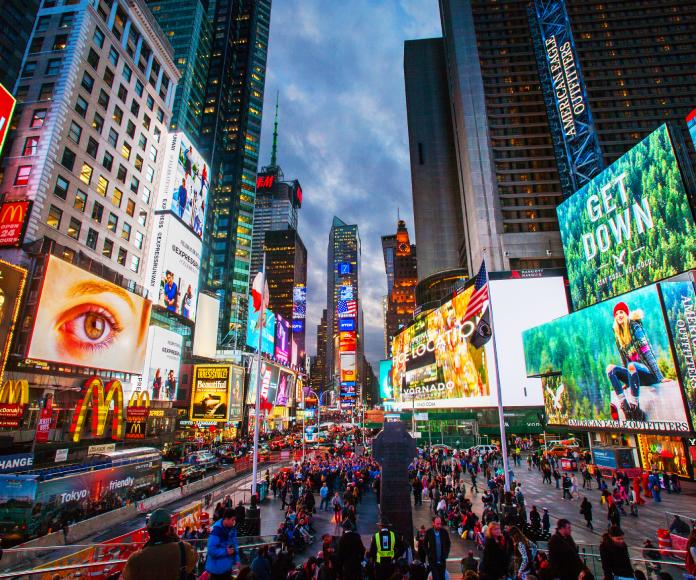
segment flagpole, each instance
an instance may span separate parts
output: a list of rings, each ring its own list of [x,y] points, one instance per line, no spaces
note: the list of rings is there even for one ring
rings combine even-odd
[[[266,275],[265,271],[266,263],[266,256],[264,251],[262,266],[261,293],[261,303],[259,315],[259,332],[257,348],[257,369],[256,386],[255,409],[255,422],[254,431],[253,454],[252,489],[252,495],[256,495],[257,491],[258,458],[259,436],[259,427],[261,415],[260,404],[261,374],[261,364],[262,342],[265,321]]]
[[[505,483],[505,491],[510,491],[510,481],[506,434],[502,396],[502,388],[500,378],[497,348],[492,299],[492,289],[489,285],[488,290],[488,306],[490,314],[490,322],[492,337],[495,368],[497,391],[497,402],[501,440],[501,449],[503,464]],[[485,254],[484,256],[484,268],[486,268],[486,283],[489,284],[489,273],[485,261]]]

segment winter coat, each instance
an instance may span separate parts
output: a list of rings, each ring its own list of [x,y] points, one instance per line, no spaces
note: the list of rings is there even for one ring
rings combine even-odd
[[[615,543],[611,538],[605,537],[600,545],[600,552],[601,562],[605,580],[613,580],[615,576],[626,577],[633,577],[634,573],[629,556],[628,548],[625,544],[621,545]]]
[[[207,558],[205,568],[210,574],[223,574],[230,571],[235,563],[239,563],[239,551],[237,539],[237,531],[236,527],[228,528],[224,527],[220,518],[213,526],[207,544]],[[227,547],[233,547],[236,552],[232,555],[227,555]]]
[[[553,577],[562,580],[577,580],[579,574],[583,567],[583,564],[578,554],[577,547],[572,537],[565,537],[557,532],[549,539],[548,548],[549,561],[552,571]]]

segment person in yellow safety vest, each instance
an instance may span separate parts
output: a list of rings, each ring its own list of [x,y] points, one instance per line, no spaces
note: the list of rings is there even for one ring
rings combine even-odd
[[[375,580],[385,580],[394,574],[396,560],[401,554],[401,549],[397,534],[383,523],[380,530],[373,535],[369,551],[369,560],[374,563],[375,575]]]

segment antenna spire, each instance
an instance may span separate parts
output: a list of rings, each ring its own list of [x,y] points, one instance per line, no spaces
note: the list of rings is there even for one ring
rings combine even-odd
[[[273,140],[271,156],[271,161],[270,165],[273,167],[277,167],[277,149],[278,127],[278,120],[279,98],[279,91],[277,91],[276,100],[274,125]]]

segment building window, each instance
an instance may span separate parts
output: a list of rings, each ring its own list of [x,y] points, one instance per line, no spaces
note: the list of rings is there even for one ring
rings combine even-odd
[[[134,244],[138,249],[142,249],[144,244],[144,235],[142,232],[136,231],[134,238]]]
[[[17,91],[15,95],[15,97],[18,103],[24,103],[27,99],[29,87],[28,85],[23,85],[19,86]]]
[[[71,171],[73,170],[76,158],[76,154],[71,150],[69,148],[65,147],[62,155],[61,164],[66,168]]]
[[[62,28],[67,28],[71,26],[73,22],[75,13],[73,12],[67,12],[62,15],[60,20],[59,27]],[[68,4],[67,1],[66,4]]]
[[[135,87],[135,91],[138,96],[142,98],[144,87],[142,83],[139,79],[136,79]]]
[[[52,50],[57,51],[64,50],[67,45],[68,35],[57,35],[55,38]]]
[[[143,163],[143,159],[141,156],[136,154],[134,165],[137,170],[142,171]]]
[[[107,140],[110,145],[115,148],[117,147],[118,135],[118,133],[112,128],[110,129],[109,130],[109,134]]]
[[[73,207],[84,214],[86,208],[87,194],[83,191],[78,189],[75,196]]]
[[[30,125],[31,128],[40,128],[44,125],[47,113],[47,109],[38,109],[33,111],[32,119]]]
[[[148,109],[152,111],[153,111],[154,107],[154,98],[149,94],[148,93],[146,100],[146,104]]]
[[[31,156],[36,155],[38,148],[39,140],[39,136],[30,136],[25,139],[23,151],[23,156]]]
[[[112,119],[119,125],[121,124],[123,116],[123,111],[117,106],[115,106],[114,109],[112,116]]]
[[[119,265],[125,266],[126,265],[127,255],[127,251],[123,248],[119,248],[117,261]]]
[[[149,149],[149,157],[151,161],[156,162],[157,158],[158,151],[155,145],[151,145]]]
[[[138,103],[135,99],[133,99],[131,104],[131,108],[130,109],[132,114],[137,118],[139,114],[140,105]]]
[[[138,178],[134,175],[131,177],[130,188],[132,192],[137,194],[138,192],[139,185],[140,183]]]
[[[54,83],[45,83],[41,85],[38,99],[39,101],[50,100],[53,95],[54,87]]]
[[[117,229],[118,222],[118,218],[115,214],[111,213],[110,212],[107,224],[107,228],[111,231],[115,233]]]
[[[125,167],[121,164],[119,164],[119,167],[117,173],[117,179],[123,183],[125,184],[125,182],[127,175],[127,171]]]
[[[93,39],[94,43],[100,48],[104,47],[103,46],[104,40],[105,37],[103,32],[97,27],[94,32]]]
[[[103,167],[109,171],[113,170],[112,169],[113,163],[113,155],[107,151],[106,152],[105,150],[104,155],[102,162]]]
[[[87,163],[83,163],[82,168],[80,174],[80,180],[84,183],[88,185],[91,183],[92,174],[94,169]]]
[[[103,108],[106,110],[108,107],[109,101],[109,97],[105,90],[101,88],[98,99],[98,104]]]
[[[72,216],[70,219],[69,226],[67,231],[67,235],[75,239],[79,238],[81,227],[81,222]]]
[[[117,50],[112,46],[111,48],[110,46],[109,56],[109,60],[115,68],[117,66],[119,59],[119,55]]]
[[[148,187],[144,186],[143,185],[143,190],[141,196],[141,200],[147,205],[149,205],[151,197],[152,192],[151,191]]]
[[[92,48],[90,48],[87,59],[87,61],[94,70],[97,70],[99,63],[99,56],[96,51]]]
[[[121,237],[123,239],[127,241],[129,241],[131,236],[131,228],[130,224],[124,222],[122,226]]]
[[[100,196],[105,197],[107,193],[108,189],[109,182],[104,176],[100,175],[97,182],[96,191]]]
[[[163,123],[164,121],[164,111],[160,108],[158,107],[157,113],[156,115],[159,122]]]
[[[91,94],[94,86],[94,78],[90,74],[85,71],[83,74],[81,85],[87,92]]]
[[[35,33],[42,33],[47,31],[49,26],[50,20],[50,16],[41,16],[38,20],[36,24]]]
[[[130,159],[131,151],[131,146],[125,142],[122,145],[121,149],[121,153],[122,157],[128,160]]]
[[[34,54],[42,52],[44,37],[35,37],[32,41],[29,48],[29,54]]]
[[[32,166],[28,165],[23,166],[19,166],[17,170],[16,176],[14,182],[14,186],[23,186],[28,184],[29,178],[31,174]]]
[[[45,75],[49,76],[58,74],[60,70],[61,64],[61,59],[51,59],[47,62],[46,71]]]
[[[157,127],[155,127],[154,130],[154,140],[158,143],[160,142],[161,136],[161,130]]]
[[[126,103],[127,95],[127,90],[123,84],[120,84],[117,93],[118,98],[125,104]]]
[[[95,250],[97,245],[98,239],[98,233],[90,227],[88,233],[86,240],[86,244],[90,249]]]
[[[105,238],[104,241],[102,253],[103,256],[110,259],[112,256],[114,244],[111,240]]]
[[[92,219],[100,223],[103,217],[103,213],[104,209],[103,205],[96,201],[95,201],[93,205],[92,216],[91,214]]]
[[[154,168],[148,165],[146,169],[146,173],[145,176],[148,182],[152,183],[154,179]]]
[[[147,213],[144,209],[140,209],[139,212],[138,218],[138,222],[141,226],[145,226],[147,218]]]
[[[130,138],[134,138],[135,128],[135,127],[134,123],[130,120],[128,120],[127,123],[126,133]]]
[[[112,204],[117,208],[121,206],[123,195],[122,191],[116,188],[114,188],[112,195]]]
[[[82,130],[81,126],[76,123],[77,122],[72,121],[68,134],[68,138],[74,142],[75,144],[79,144],[81,137]]]
[[[88,105],[87,101],[80,95],[78,95],[75,106],[75,110],[81,117],[85,118],[87,113]]]
[[[92,126],[97,132],[97,133],[101,134],[103,127],[104,122],[104,118],[99,114],[95,112],[92,124]]]
[[[59,229],[63,213],[62,210],[53,205],[50,205],[49,212],[47,220],[47,225],[55,229]]]
[[[144,115],[143,120],[143,125],[146,130],[149,130],[150,128],[151,120],[149,116],[148,115]]]
[[[86,149],[87,154],[91,156],[92,158],[96,159],[98,151],[98,142],[94,139],[91,137],[89,137],[88,142]]]
[[[130,82],[132,75],[132,71],[125,63],[123,66],[122,75],[126,81],[126,82]]]
[[[134,200],[129,198],[128,202],[127,203],[126,212],[129,216],[133,217],[136,205]]]
[[[131,257],[130,264],[130,268],[133,272],[137,273],[139,269],[140,259],[138,256],[132,255]]]
[[[66,199],[68,194],[69,184],[68,180],[58,174],[56,181],[53,194],[64,200]]]
[[[108,67],[106,67],[104,73],[103,78],[106,84],[110,87],[112,87],[114,80],[114,72]]]
[[[34,62],[27,62],[24,67],[22,71],[21,78],[31,78],[33,77],[37,67],[37,62],[33,61]]]

